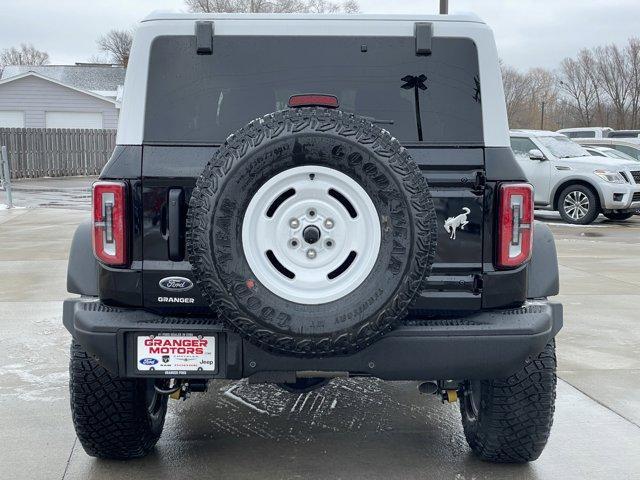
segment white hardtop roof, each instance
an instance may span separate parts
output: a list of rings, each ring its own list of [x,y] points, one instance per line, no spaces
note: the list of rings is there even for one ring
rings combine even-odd
[[[506,109],[497,53],[493,32],[480,18],[473,14],[455,15],[320,15],[298,14],[196,14],[156,12],[148,16],[136,29],[125,84],[117,141],[121,145],[141,145],[143,140],[146,96],[149,71],[149,55],[154,39],[163,36],[195,36],[195,21],[209,20],[214,22],[214,36],[289,36],[414,37],[416,22],[429,22],[433,23],[432,34],[434,38],[469,38],[478,47],[479,79],[482,86],[482,106],[484,145],[490,147],[509,147],[509,141]]]
[[[159,10],[154,11],[144,18],[142,22],[177,20],[195,21],[200,20],[220,21],[247,20],[265,21],[274,20],[298,20],[321,21],[325,20],[338,21],[366,21],[437,22],[455,22],[486,23],[474,13],[465,13],[446,15],[367,14],[291,14],[287,13],[267,14],[258,14],[236,13],[229,14],[221,13],[184,13],[172,11]]]
[[[573,140],[582,145],[588,145],[592,146],[599,145],[603,146],[614,145],[624,145],[632,147],[637,149],[640,148],[640,139],[636,138],[620,137],[622,138],[577,138]]]
[[[561,133],[564,132],[585,131],[590,131],[609,130],[613,130],[612,128],[608,127],[574,127],[570,128],[563,128],[556,131]]]
[[[529,129],[513,129],[509,131],[511,136],[532,137],[564,137],[563,133],[559,133],[552,131],[539,130]]]

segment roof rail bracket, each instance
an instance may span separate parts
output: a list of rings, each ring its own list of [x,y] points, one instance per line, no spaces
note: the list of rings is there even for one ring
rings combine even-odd
[[[210,21],[198,21],[195,25],[195,31],[197,51],[197,55],[211,55],[213,52],[213,46],[214,24]]]
[[[416,55],[430,55],[432,51],[433,24],[429,22],[420,22],[415,24],[415,33],[414,33],[416,41]]]

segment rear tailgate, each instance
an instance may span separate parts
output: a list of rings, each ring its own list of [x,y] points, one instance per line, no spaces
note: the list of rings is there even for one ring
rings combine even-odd
[[[411,154],[429,181],[437,213],[438,247],[432,274],[426,283],[424,292],[414,306],[423,313],[436,310],[477,310],[481,308],[480,276],[482,272],[483,232],[484,219],[483,208],[484,191],[483,184],[483,148],[458,149],[448,148],[410,148]],[[207,307],[197,287],[184,291],[167,291],[160,286],[160,280],[171,276],[183,277],[195,282],[184,253],[185,218],[189,199],[198,175],[216,151],[216,147],[181,147],[145,146],[143,153],[143,247],[144,251],[143,274],[144,306],[152,310],[170,313],[195,313],[207,311]],[[446,219],[463,213],[466,206],[469,210],[466,227],[456,229],[455,240],[444,228]],[[171,244],[177,238],[180,245]],[[171,218],[180,218],[177,224]]]
[[[302,93],[322,93],[337,96],[342,110],[367,117],[387,129],[409,149],[430,183],[438,215],[438,248],[432,275],[416,308],[424,310],[445,309],[476,310],[481,308],[480,276],[483,263],[483,231],[484,227],[482,175],[484,166],[482,112],[477,45],[469,38],[433,37],[430,56],[416,51],[416,37],[408,36],[236,36],[214,35],[212,55],[198,55],[194,35],[156,37],[150,50],[144,131],[143,170],[144,248],[144,303],[147,308],[169,311],[194,311],[194,307],[206,308],[197,288],[180,292],[169,292],[160,288],[159,281],[168,276],[183,276],[193,281],[183,250],[184,225],[170,225],[173,217],[182,219],[195,181],[207,162],[227,136],[255,118],[286,107],[290,96]],[[455,239],[443,228],[446,220],[466,213],[467,225],[455,229]],[[170,195],[176,201],[169,205]]]

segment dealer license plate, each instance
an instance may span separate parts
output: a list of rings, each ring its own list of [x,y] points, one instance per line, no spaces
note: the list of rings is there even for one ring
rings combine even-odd
[[[137,336],[137,371],[161,371],[167,374],[184,374],[188,372],[204,371],[209,372],[216,370],[215,354],[216,336],[168,335]]]

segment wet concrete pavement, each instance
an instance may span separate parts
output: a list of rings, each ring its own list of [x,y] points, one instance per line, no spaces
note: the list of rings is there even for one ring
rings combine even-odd
[[[346,379],[305,395],[290,394],[271,386],[250,386],[243,382],[215,382],[205,395],[195,395],[186,402],[172,402],[163,435],[155,452],[145,459],[128,462],[98,461],[86,455],[75,439],[68,408],[67,371],[69,337],[61,324],[61,300],[66,297],[65,278],[67,253],[75,225],[88,216],[88,203],[74,196],[75,185],[57,199],[58,208],[34,208],[0,211],[0,340],[0,434],[0,464],[6,478],[60,479],[259,478],[376,478],[529,479],[640,478],[640,319],[637,306],[640,302],[640,217],[621,224],[602,219],[590,227],[565,227],[551,215],[539,215],[551,224],[557,239],[561,267],[562,301],[565,305],[565,327],[558,337],[559,380],[556,419],[548,447],[537,462],[522,466],[490,465],[472,457],[462,434],[457,405],[443,405],[433,397],[419,396],[415,383]],[[29,206],[46,204],[47,192],[33,189],[22,198]]]
[[[90,210],[91,194],[91,185],[98,177],[53,177],[55,178],[20,179],[12,181],[12,195],[14,205],[19,208],[31,208],[36,207],[59,208],[78,210]],[[8,203],[4,191],[0,191],[0,207]]]

